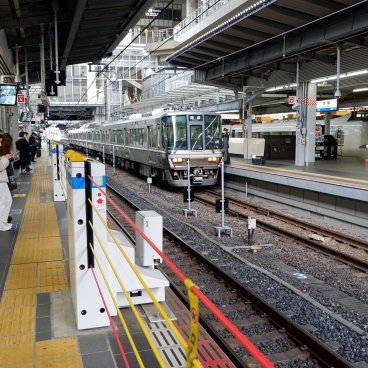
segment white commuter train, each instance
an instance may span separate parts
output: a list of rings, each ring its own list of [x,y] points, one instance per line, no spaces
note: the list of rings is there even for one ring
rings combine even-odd
[[[355,115],[349,114],[341,117],[331,118],[330,123],[330,133],[337,141],[340,147],[339,150],[344,156],[368,158],[368,148],[364,148],[368,143],[368,113],[358,113],[354,114]],[[252,136],[256,138],[266,138],[272,136],[288,136],[295,135],[296,129],[296,120],[286,120],[277,122],[253,124],[252,127]],[[243,138],[243,126],[238,124],[236,125],[225,125],[222,127],[228,129],[230,137],[230,146],[231,144],[232,138]],[[324,120],[318,120],[315,124],[324,126]]]
[[[104,157],[112,162],[115,155],[115,163],[123,167],[133,169],[144,176],[156,178],[176,187],[187,187],[188,169],[188,159],[189,163],[191,184],[197,186],[210,186],[216,184],[220,164],[223,156],[221,116],[217,114],[198,111],[167,111],[157,115],[149,116],[134,115],[126,120],[108,122],[101,124],[94,123],[83,126],[77,129],[68,129],[66,139],[68,144],[75,148],[96,156]]]

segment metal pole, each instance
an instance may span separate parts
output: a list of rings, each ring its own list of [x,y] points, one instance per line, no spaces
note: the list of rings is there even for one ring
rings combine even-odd
[[[221,168],[221,202],[222,206],[221,215],[221,225],[223,229],[224,227],[224,206],[225,208],[224,201],[224,162],[222,159]]]
[[[187,170],[188,186],[188,190],[187,188],[188,194],[188,212],[192,211],[191,210],[191,193],[190,176],[190,161],[188,158],[187,165]]]
[[[246,181],[246,186],[245,191],[246,189],[245,193],[247,199],[248,197],[248,184]]]
[[[57,16],[57,11],[55,8],[54,13],[55,32],[55,75],[56,73],[55,80],[55,84],[60,84],[59,75],[59,68],[58,49],[58,35]]]
[[[115,147],[113,144],[113,174],[115,174]]]
[[[103,151],[102,156],[103,154],[102,161],[104,165],[105,163],[105,147],[103,144]]]

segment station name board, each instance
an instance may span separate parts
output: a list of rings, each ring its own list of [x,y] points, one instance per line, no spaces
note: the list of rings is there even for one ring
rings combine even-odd
[[[317,101],[316,107],[316,111],[319,112],[336,111],[337,109],[337,99],[331,99],[329,100],[325,100]]]

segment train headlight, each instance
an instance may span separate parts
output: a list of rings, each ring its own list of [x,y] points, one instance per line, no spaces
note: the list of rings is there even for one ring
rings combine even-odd
[[[218,159],[217,157],[208,157],[208,162],[211,163],[209,162],[215,163],[219,160]]]
[[[174,157],[172,160],[172,161],[174,164],[179,163],[183,163],[184,161],[184,159],[179,157]]]

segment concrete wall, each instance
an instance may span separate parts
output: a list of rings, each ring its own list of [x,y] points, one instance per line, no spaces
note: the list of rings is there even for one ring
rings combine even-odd
[[[368,228],[368,202],[361,201],[317,192],[283,185],[275,183],[262,181],[233,175],[225,175],[225,179],[226,187],[232,188],[236,190],[245,191],[245,183],[248,182],[248,194],[252,196],[258,197],[291,207],[299,209],[305,216],[326,221],[334,225],[339,226],[347,227],[353,230],[356,229],[360,231]]]

